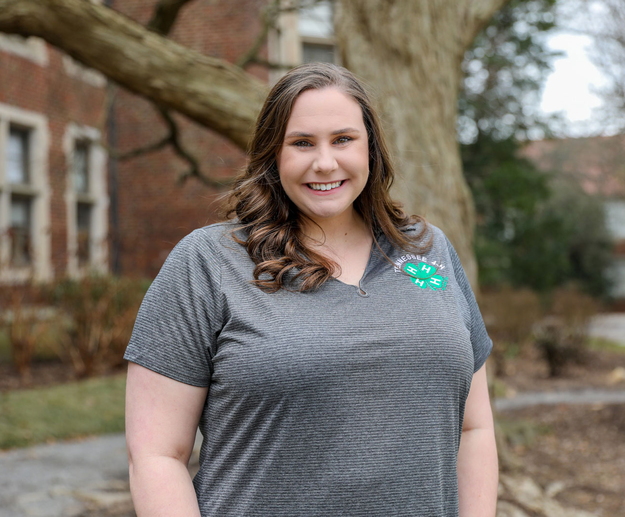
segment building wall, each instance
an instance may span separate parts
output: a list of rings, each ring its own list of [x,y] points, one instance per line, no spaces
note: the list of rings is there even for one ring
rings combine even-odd
[[[5,131],[0,140],[0,179],[7,172],[8,128],[16,124],[31,134],[30,145],[31,171],[36,177],[36,206],[32,214],[35,263],[32,268],[12,266],[10,259],[10,227],[11,219],[10,194],[0,198],[0,224],[2,228],[0,251],[0,279],[5,280],[18,280],[25,276],[33,275],[38,278],[49,278],[67,273],[69,247],[67,227],[68,211],[66,196],[69,174],[69,161],[63,143],[68,127],[73,124],[94,129],[101,128],[104,122],[104,107],[105,95],[104,82],[97,74],[85,75],[84,70],[59,52],[39,40],[0,35],[0,125],[4,120]],[[5,193],[12,189],[5,175],[0,187]]]

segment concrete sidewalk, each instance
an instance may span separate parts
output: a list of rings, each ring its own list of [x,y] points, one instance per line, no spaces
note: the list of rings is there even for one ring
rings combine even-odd
[[[601,337],[613,341],[624,346],[625,346],[625,313],[609,313],[607,314],[601,314],[594,317],[590,325],[589,332],[590,336]]]
[[[0,452],[0,517],[83,517],[89,515],[128,515],[132,508],[128,488],[127,460],[124,435],[111,435],[79,441],[36,446],[31,448]]]

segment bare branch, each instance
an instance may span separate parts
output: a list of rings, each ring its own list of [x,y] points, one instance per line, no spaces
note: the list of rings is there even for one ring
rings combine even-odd
[[[160,114],[168,129],[169,134],[166,142],[170,144],[178,156],[189,164],[189,169],[179,177],[178,182],[183,185],[191,176],[197,179],[207,186],[222,187],[231,183],[231,179],[218,180],[205,175],[201,171],[199,162],[192,153],[185,149],[181,141],[179,129],[176,122],[168,111],[160,106],[155,106]]]
[[[151,19],[146,26],[150,30],[162,35],[168,35],[176,21],[180,10],[183,7],[192,0],[160,0],[155,8]]]
[[[263,21],[261,30],[252,46],[247,53],[242,56],[236,63],[239,67],[244,68],[252,63],[258,63],[258,54],[265,43],[270,29],[276,28],[278,18],[281,12],[280,6],[281,0],[273,0],[263,11]]]
[[[170,143],[170,134],[156,142],[142,146],[126,152],[120,152],[108,146],[104,146],[111,157],[120,161],[125,161],[136,157],[163,149]]]
[[[297,64],[293,63],[289,64],[285,63],[280,63],[267,60],[256,56],[250,59],[247,65],[252,64],[257,64],[266,68],[274,70],[288,70],[297,66]]]

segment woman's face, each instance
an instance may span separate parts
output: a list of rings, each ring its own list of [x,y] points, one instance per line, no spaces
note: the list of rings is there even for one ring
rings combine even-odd
[[[367,132],[364,123],[361,108],[355,100],[335,87],[305,91],[296,99],[286,128],[285,137],[278,155],[278,166],[281,183],[287,195],[300,211],[318,224],[351,222],[353,214],[353,203],[363,190],[367,182],[369,156]]]

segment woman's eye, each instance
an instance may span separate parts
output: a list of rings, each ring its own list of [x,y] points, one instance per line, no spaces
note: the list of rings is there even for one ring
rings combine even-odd
[[[297,141],[292,143],[293,146],[302,147],[309,147],[313,145],[310,142],[306,141]]]
[[[335,142],[339,144],[342,144],[347,143],[352,140],[352,138],[348,136],[342,136],[338,138],[337,138]]]

